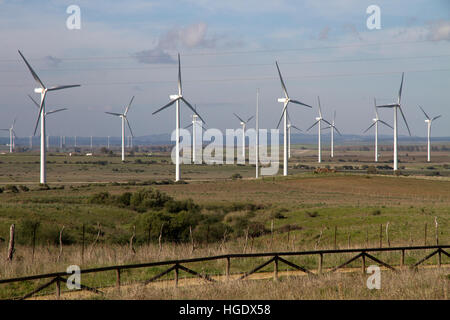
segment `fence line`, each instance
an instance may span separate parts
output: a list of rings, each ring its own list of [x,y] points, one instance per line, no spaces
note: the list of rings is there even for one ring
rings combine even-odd
[[[116,287],[120,287],[121,283],[120,276],[122,270],[154,267],[161,266],[170,266],[169,268],[157,275],[145,281],[145,284],[152,282],[173,271],[175,274],[175,286],[178,285],[179,270],[186,272],[211,282],[216,281],[207,275],[199,273],[181,264],[219,260],[226,260],[225,276],[229,279],[230,271],[231,259],[271,257],[270,259],[262,264],[243,274],[238,280],[243,279],[272,263],[274,264],[274,280],[278,279],[278,263],[281,262],[293,268],[312,276],[316,276],[322,274],[323,255],[330,254],[357,253],[357,255],[328,271],[330,273],[344,267],[360,258],[362,259],[362,271],[365,272],[365,268],[366,258],[370,259],[391,270],[398,271],[395,267],[384,262],[372,255],[368,253],[401,251],[400,268],[405,266],[405,251],[430,250],[434,250],[410,267],[415,269],[421,264],[435,255],[438,255],[438,265],[440,268],[442,261],[442,253],[450,258],[450,254],[445,249],[449,249],[450,245],[436,245],[434,246],[410,246],[379,248],[339,249],[305,251],[253,253],[245,253],[227,254],[214,256],[164,261],[134,264],[110,266],[80,270],[80,274],[85,274],[112,271],[116,271]],[[0,284],[6,284],[10,283],[52,278],[49,282],[40,286],[31,292],[22,297],[21,299],[27,298],[46,288],[56,282],[56,296],[59,297],[61,293],[60,282],[66,281],[67,272],[56,272],[51,273],[5,279],[0,279]],[[296,256],[304,256],[307,255],[319,255],[318,268],[315,273],[307,269],[281,257]],[[82,289],[92,291],[98,293],[102,293],[99,290],[82,285]]]

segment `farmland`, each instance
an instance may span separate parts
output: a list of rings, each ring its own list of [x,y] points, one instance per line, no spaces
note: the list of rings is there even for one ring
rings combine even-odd
[[[0,252],[6,253],[10,224],[16,225],[16,252],[12,263],[1,259],[0,270],[1,278],[60,271],[73,264],[89,267],[196,257],[227,253],[312,250],[326,248],[345,248],[390,246],[450,243],[450,186],[448,154],[437,151],[435,163],[427,164],[417,155],[403,163],[402,175],[398,176],[380,169],[377,173],[368,174],[371,152],[363,152],[363,160],[351,160],[357,151],[342,149],[334,160],[328,159],[320,167],[337,168],[336,172],[317,174],[313,172],[316,166],[314,150],[297,148],[293,153],[288,177],[272,176],[254,180],[254,167],[250,165],[182,165],[183,183],[172,183],[174,168],[167,153],[142,154],[137,153],[122,164],[118,156],[101,155],[98,151],[91,157],[53,152],[48,158],[49,185],[38,185],[38,154],[32,153],[3,154],[0,158],[0,184],[3,191],[0,195]],[[156,273],[157,269],[129,275],[128,281],[145,279]],[[249,269],[254,261],[233,265],[233,272],[238,273]],[[92,285],[113,282],[112,275],[91,279]],[[223,273],[223,266],[211,264],[203,266],[213,274]],[[145,197],[162,201],[157,206],[137,199]],[[317,268],[316,261],[301,261],[310,268]],[[407,256],[409,262],[417,261],[419,256]],[[134,298],[143,297],[132,291],[127,296]],[[161,290],[160,297],[166,297],[172,294]],[[8,290],[0,289],[1,296],[8,296]],[[326,263],[342,261],[336,257]],[[432,279],[435,275],[424,275],[424,279]],[[343,297],[359,296],[358,292]],[[443,263],[449,263],[448,258],[443,257]],[[344,170],[343,165],[353,167]],[[26,286],[18,291],[26,292]],[[415,297],[411,289],[409,297]]]

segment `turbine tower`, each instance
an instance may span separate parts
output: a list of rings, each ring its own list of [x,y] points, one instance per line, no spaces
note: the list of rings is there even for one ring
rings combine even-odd
[[[15,139],[16,135],[14,130],[14,126],[16,122],[16,118],[14,118],[13,122],[10,128],[8,129],[0,129],[2,131],[8,131],[10,136],[10,144],[9,142],[10,148],[10,153],[13,153],[15,149]]]
[[[41,87],[34,89],[35,93],[41,94],[41,99],[39,113],[34,132],[35,136],[40,119],[41,125],[41,139],[40,162],[40,183],[45,184],[47,180],[46,177],[46,137],[45,114],[45,99],[48,91],[53,91],[75,87],[80,87],[80,85],[66,85],[47,88],[43,83],[19,50],[18,52],[24,61],[33,77],[37,83]]]
[[[312,108],[311,106],[296,100],[290,99],[285,85],[282,77],[277,61],[276,64],[281,84],[285,96],[284,98],[280,98],[279,97],[278,102],[283,103],[283,109],[281,117],[278,123],[277,128],[279,128],[280,123],[284,116],[284,149],[283,170],[283,175],[287,177],[288,167],[288,161],[287,138],[287,109],[288,105],[290,102],[296,104],[302,105],[307,107]]]
[[[394,152],[393,159],[394,167],[394,171],[398,170],[398,128],[397,111],[400,110],[400,112],[403,118],[405,123],[408,130],[409,135],[411,136],[411,133],[407,122],[404,114],[401,107],[401,97],[404,79],[404,73],[402,73],[402,78],[400,87],[398,95],[397,103],[390,104],[377,106],[379,108],[393,108],[394,112]]]
[[[287,111],[288,125],[287,123],[288,131],[288,157],[290,160],[291,156],[291,128],[293,128],[301,132],[302,132],[302,130],[294,125],[292,123],[288,112]]]
[[[134,95],[130,101],[123,114],[118,113],[106,112],[104,113],[120,117],[121,118],[122,130],[122,161],[125,161],[125,120],[127,124],[129,129],[132,136],[134,136],[129,122],[127,118],[127,115],[131,105],[134,99]],[[108,139],[108,145],[109,143],[109,137]]]
[[[331,158],[335,157],[334,156],[334,131],[336,131],[341,137],[341,134],[335,125],[336,113],[336,111],[334,111],[333,120],[330,126],[324,128],[323,130],[330,129],[331,129]]]
[[[433,121],[441,117],[441,115],[431,118],[426,114],[422,107],[419,106],[419,107],[422,111],[424,114],[426,118],[425,123],[427,123],[427,162],[430,162],[431,160],[430,156],[431,150],[431,144],[430,140],[431,132],[431,126]]]
[[[321,123],[322,121],[332,126],[332,124],[323,118],[321,110],[320,99],[320,97],[318,97],[318,103],[319,117],[316,117],[316,122],[307,129],[308,132],[311,128],[313,128],[317,123],[318,125],[318,163],[321,163]]]
[[[187,100],[183,97],[182,92],[181,73],[181,69],[180,56],[178,53],[178,94],[168,96],[171,101],[167,104],[152,113],[153,115],[163,110],[176,103],[176,148],[176,164],[175,181],[179,181],[181,177],[180,174],[180,114],[180,100],[184,102],[202,121],[204,123],[206,123]]]
[[[393,129],[394,128],[387,123],[380,119],[379,118],[378,112],[376,104],[376,99],[374,99],[374,104],[376,117],[373,120],[374,123],[367,128],[363,133],[365,133],[371,128],[374,126],[375,126],[375,162],[378,162],[378,122],[379,122]]]
[[[257,180],[259,177],[259,87],[256,92],[256,112],[255,117],[256,115],[255,124],[256,141],[255,160],[255,164],[256,172],[255,176]]]
[[[245,120],[244,120],[235,113],[233,113],[238,120],[239,120],[242,127],[243,132],[242,133],[242,153],[244,161],[245,163],[245,129],[247,124],[254,116],[249,117],[246,122]]]

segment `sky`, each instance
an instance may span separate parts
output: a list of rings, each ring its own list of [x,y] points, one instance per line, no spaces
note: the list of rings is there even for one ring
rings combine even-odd
[[[373,98],[380,103],[396,102],[402,72],[405,72],[402,107],[414,136],[426,136],[426,126],[419,105],[431,116],[442,115],[433,125],[433,136],[450,136],[450,0],[321,0],[290,1],[284,0],[211,1],[206,0],[154,1],[132,0],[125,1],[50,1],[0,0],[0,109],[0,128],[7,128],[17,116],[16,135],[26,137],[33,133],[38,111],[26,94],[39,98],[33,91],[37,85],[16,50],[20,49],[46,85],[81,84],[80,88],[50,92],[46,101],[46,109],[66,108],[70,110],[47,116],[47,131],[49,135],[82,136],[120,136],[120,119],[103,112],[123,112],[131,97],[135,98],[128,117],[135,136],[169,133],[175,128],[175,108],[169,108],[157,114],[151,113],[169,101],[169,94],[177,94],[177,52],[181,55],[183,95],[192,105],[196,105],[208,128],[238,128],[239,123],[232,113],[247,118],[255,113],[256,89],[260,89],[260,128],[275,128],[281,115],[282,105],[276,100],[283,95],[275,64],[278,60],[290,97],[313,106],[313,110],[290,104],[289,111],[293,124],[305,130],[316,120],[318,95],[324,116],[329,121],[336,110],[336,125],[343,134],[361,134],[372,122],[374,115]],[[81,11],[81,30],[68,30],[66,22],[70,15],[66,10],[71,5],[78,5]],[[370,15],[365,11],[370,4],[380,7],[381,29],[368,30],[366,22]],[[181,126],[190,124],[192,112],[182,104]],[[392,124],[392,110],[382,109],[379,117]],[[400,121],[399,134],[407,135],[405,124]],[[390,128],[381,128],[380,134],[393,134]]]

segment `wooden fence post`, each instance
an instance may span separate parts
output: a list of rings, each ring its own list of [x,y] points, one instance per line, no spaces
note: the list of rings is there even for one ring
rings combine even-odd
[[[436,245],[439,245],[438,228],[438,226],[437,217],[435,217],[435,225],[436,241]]]
[[[179,275],[179,271],[178,264],[176,264],[175,267],[175,286],[177,289],[178,285]]]
[[[365,274],[365,259],[366,257],[364,252],[363,251],[362,258],[362,273]]]
[[[405,258],[405,249],[402,249],[401,252],[401,257],[400,266],[402,267],[404,266]]]
[[[323,253],[320,253],[319,256],[318,272],[318,274],[322,274],[323,258]]]
[[[382,248],[382,224],[380,224],[380,228],[379,241],[379,247]]]
[[[57,299],[60,299],[61,291],[61,287],[59,275],[56,279],[56,295]]]
[[[278,279],[278,256],[275,256],[274,259],[274,280],[277,281]]]
[[[32,249],[32,262],[34,262],[35,251],[36,237],[36,233],[38,225],[38,222],[35,222],[33,226],[33,232]]]
[[[195,249],[194,240],[193,235],[192,228],[193,227],[189,226],[190,237],[191,241],[191,253],[193,253]]]
[[[116,271],[116,288],[119,289],[121,285],[121,272],[120,268],[117,268]]]
[[[84,263],[84,259],[85,243],[85,225],[83,222],[82,229],[82,242],[81,255],[81,259],[83,265]]]
[[[230,266],[231,260],[230,262],[230,258],[229,255],[226,259],[226,279],[228,282],[230,275]]]
[[[130,246],[130,251],[134,254],[136,254],[136,252],[133,245],[135,236],[136,236],[136,228],[134,224],[133,226],[133,233],[130,239],[129,248]]]
[[[15,224],[12,224],[10,227],[10,238],[8,247],[8,251],[7,260],[12,262],[15,251],[15,247],[14,249],[15,243]]]
[[[334,249],[337,249],[337,226],[335,226],[334,231]]]
[[[428,245],[427,244],[427,224],[425,221],[424,234],[424,246]]]
[[[389,231],[389,222],[387,222],[386,227],[386,236],[388,247],[390,247]]]

